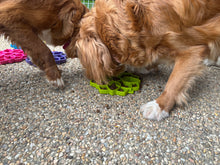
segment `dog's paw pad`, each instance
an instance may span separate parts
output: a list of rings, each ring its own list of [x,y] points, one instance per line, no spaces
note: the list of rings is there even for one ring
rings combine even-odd
[[[64,80],[63,82],[62,78],[52,81],[50,80],[48,80],[49,83],[55,87],[63,88],[64,86]]]
[[[165,118],[169,116],[169,113],[163,110],[161,110],[161,108],[159,106],[156,102],[157,101],[150,101],[152,102],[148,102],[148,103],[141,106],[141,108],[140,109],[142,113],[143,111],[143,117],[151,120],[155,120],[160,121],[160,120]]]

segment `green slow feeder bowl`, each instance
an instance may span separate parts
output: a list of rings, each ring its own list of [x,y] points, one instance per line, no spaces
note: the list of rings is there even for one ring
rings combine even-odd
[[[91,86],[94,87],[100,91],[98,92],[102,94],[106,94],[115,95],[124,96],[128,94],[132,94],[136,91],[139,90],[140,86],[140,81],[139,77],[130,73],[126,72],[116,77],[111,78],[111,79],[107,85],[99,85],[91,80],[90,83]]]

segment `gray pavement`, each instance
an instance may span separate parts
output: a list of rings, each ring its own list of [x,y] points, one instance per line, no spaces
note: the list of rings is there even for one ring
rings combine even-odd
[[[57,90],[50,87],[47,83],[42,72],[36,68],[31,66],[25,62],[4,65],[0,65],[0,165],[17,164],[72,164],[76,165],[83,164],[110,164],[114,165],[119,164],[200,164],[220,164],[220,89],[220,69],[216,67],[208,67],[207,71],[203,78],[198,79],[195,85],[190,92],[189,106],[175,107],[168,118],[160,122],[147,120],[143,118],[139,110],[140,105],[153,100],[159,96],[169,76],[171,69],[161,66],[159,72],[143,76],[142,87],[140,91],[128,95],[124,97],[99,94],[97,90],[89,85],[89,81],[84,77],[82,67],[77,59],[68,59],[67,63],[60,65],[66,86],[64,90]],[[0,37],[0,50],[10,48],[7,41]],[[52,49],[62,49],[50,47]]]

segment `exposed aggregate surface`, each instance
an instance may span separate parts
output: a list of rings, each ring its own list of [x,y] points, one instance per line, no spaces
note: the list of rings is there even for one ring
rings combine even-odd
[[[144,104],[157,98],[162,92],[171,71],[172,70],[161,66],[158,73],[152,73],[142,76],[142,85],[141,90],[123,97],[99,94],[97,90],[89,85],[89,81],[84,76],[82,67],[77,59],[68,59],[66,63],[58,66],[62,71],[63,79],[65,83],[65,89],[61,90],[54,89],[49,86],[45,80],[43,72],[25,62],[4,65],[0,65],[0,165],[17,164],[89,164],[161,164],[220,164],[220,77],[220,69],[216,67],[208,67],[207,71],[204,77],[197,80],[195,85],[190,92],[189,106],[175,107],[168,118],[159,122],[144,119],[139,111],[140,105]],[[8,42],[0,38],[0,50],[10,48]]]

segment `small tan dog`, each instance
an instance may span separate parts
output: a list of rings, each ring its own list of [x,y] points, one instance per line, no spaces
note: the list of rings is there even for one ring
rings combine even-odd
[[[48,44],[57,45],[63,45],[66,49],[67,56],[72,57],[76,56],[74,51],[75,47],[76,36],[79,31],[79,23],[82,17],[88,10],[81,2],[80,0],[19,0],[15,1],[9,0],[0,0],[0,36],[2,33],[5,37],[10,39],[14,43],[21,47],[27,55],[31,58],[33,63],[46,73],[47,78],[49,82],[55,86],[62,87],[64,86],[60,71],[57,67],[55,61],[51,52],[45,44],[40,38],[44,39]]]
[[[79,34],[79,38],[76,43],[77,51],[82,64],[85,68],[87,77],[94,80],[99,83],[105,82],[108,77],[116,75],[122,71],[124,66],[128,65],[139,68],[142,67],[150,67],[162,63],[169,64],[173,63],[174,67],[164,90],[160,97],[153,101],[141,106],[141,110],[145,118],[156,120],[160,120],[169,116],[169,113],[175,104],[179,104],[186,103],[187,91],[193,83],[196,77],[202,74],[203,70],[203,60],[210,59],[220,65],[219,55],[220,53],[220,0],[168,0],[164,1],[158,0],[96,0],[95,7],[88,13],[84,17],[81,21],[81,25]]]

